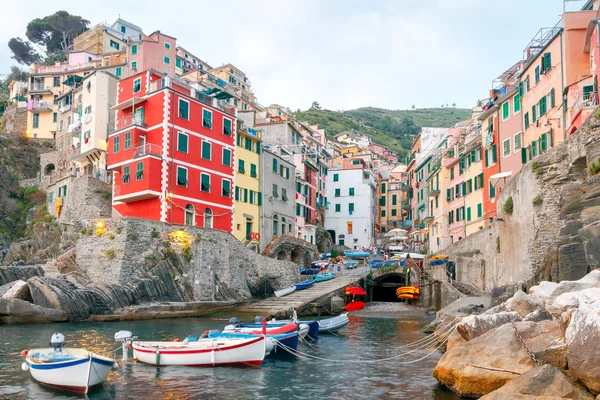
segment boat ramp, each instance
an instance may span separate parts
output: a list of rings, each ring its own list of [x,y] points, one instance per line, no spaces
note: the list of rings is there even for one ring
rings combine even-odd
[[[243,306],[238,309],[239,313],[251,314],[255,316],[265,316],[269,318],[286,318],[290,316],[292,312],[292,308],[296,310],[298,314],[304,313],[309,314],[320,313],[320,309],[326,311],[330,311],[330,298],[336,295],[343,295],[343,291],[346,286],[357,282],[365,276],[368,272],[368,267],[359,267],[353,270],[345,270],[343,275],[327,281],[317,283],[306,289],[294,292],[281,298],[273,297]]]

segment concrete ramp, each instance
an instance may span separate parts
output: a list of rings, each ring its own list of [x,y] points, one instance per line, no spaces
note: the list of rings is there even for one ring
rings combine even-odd
[[[328,281],[316,283],[309,288],[300,291],[296,291],[286,296],[279,298],[273,297],[243,306],[238,309],[239,313],[245,313],[260,316],[283,318],[291,316],[292,307],[300,314],[312,303],[327,301],[336,294],[342,294],[344,288],[349,285],[357,282],[365,276],[368,271],[367,267],[360,267],[353,270],[348,270],[344,271],[345,275],[339,276],[334,279]]]

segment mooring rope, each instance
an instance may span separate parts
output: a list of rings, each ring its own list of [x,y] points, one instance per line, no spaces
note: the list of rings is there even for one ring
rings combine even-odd
[[[398,361],[403,364],[408,364],[423,360],[428,357],[447,343],[449,337],[453,333],[456,326],[453,324],[444,329],[445,332],[437,337],[432,338],[428,338],[431,343],[423,342],[422,345],[407,352],[388,357],[382,359],[370,360],[335,360],[312,355],[293,349],[286,345],[276,340],[276,343],[283,349],[300,358],[307,359],[312,359],[335,363],[370,363],[390,361],[414,353],[419,350],[429,347],[434,342],[441,340],[440,344],[434,349],[426,354],[425,356],[415,360],[405,361]]]

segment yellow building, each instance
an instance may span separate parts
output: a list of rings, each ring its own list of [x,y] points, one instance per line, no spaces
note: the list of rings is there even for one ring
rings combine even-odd
[[[241,100],[239,105],[237,105],[239,110],[243,111],[250,110],[250,104],[256,104],[256,97],[251,88],[251,83],[245,73],[231,64],[226,64],[208,71],[212,75],[224,81],[229,84],[236,86],[240,89],[240,94]]]
[[[250,243],[258,245],[260,237],[260,218],[261,214],[260,210],[262,203],[260,188],[260,169],[261,147],[260,131],[256,130],[245,125],[242,120],[238,120],[236,146],[236,157],[235,164],[236,168],[235,183],[234,228],[234,236],[239,240],[245,243]]]
[[[127,70],[125,53],[113,53],[100,56],[85,52],[78,52],[69,54],[69,61],[62,64],[48,66],[34,65],[30,71],[28,97],[27,136],[35,138],[53,139],[56,135],[57,127],[58,113],[64,112],[71,109],[71,105],[60,108],[55,103],[55,99],[70,90],[73,85],[96,70],[104,70],[111,73],[117,77],[126,76]]]
[[[482,146],[481,131],[487,131],[486,121],[480,129],[473,129],[466,134],[464,150],[460,154],[459,173],[464,176],[464,180],[462,184],[462,193],[464,197],[463,215],[466,237],[484,228],[485,220],[483,217],[483,203],[484,199],[483,180]]]

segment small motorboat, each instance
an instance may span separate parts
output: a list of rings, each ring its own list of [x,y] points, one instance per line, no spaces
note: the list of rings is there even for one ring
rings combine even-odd
[[[314,275],[318,274],[321,270],[320,266],[319,268],[311,268],[307,269],[303,268],[300,269],[300,274],[303,275]]]
[[[440,255],[436,255],[430,258],[429,260],[431,263],[431,261],[447,259],[449,258],[448,255],[443,255],[444,254]]]
[[[315,276],[315,278],[314,278],[317,283],[333,279],[337,276],[336,275],[332,273],[323,273],[325,274],[320,274]]]
[[[33,379],[44,385],[79,393],[87,394],[90,388],[104,382],[116,362],[113,358],[105,357],[83,349],[66,349],[64,345],[64,335],[60,333],[54,333],[50,342],[52,348],[45,348],[26,350],[21,354],[26,354],[25,361],[22,365],[22,370],[29,370]]]
[[[352,258],[367,258],[371,255],[369,252],[353,251],[347,251],[343,254],[347,257]]]
[[[349,321],[347,314],[347,312],[338,316],[330,318],[323,320],[319,320],[319,333],[329,333],[336,332],[348,325]]]
[[[292,333],[277,334],[271,335],[267,334],[266,341],[266,355],[271,355],[276,354],[278,347],[280,350],[291,349],[296,350],[299,342],[299,332],[290,332]],[[217,338],[235,339],[246,338],[248,339],[257,337],[257,335],[234,332],[221,332],[217,330],[213,330],[208,333],[209,338]]]
[[[282,297],[287,295],[295,291],[296,290],[296,286],[291,286],[286,288],[274,291],[274,293],[276,297]]]
[[[331,253],[322,253],[321,256],[322,259],[326,259],[331,258]]]
[[[260,328],[261,324],[233,324],[229,323],[231,324],[224,327],[223,332],[232,333],[244,333],[254,335],[259,335],[263,332]],[[267,335],[284,334],[298,331],[298,324],[291,322],[286,323],[288,324],[278,324],[268,323],[266,324],[265,333]],[[237,320],[237,318],[233,318],[229,321]]]
[[[316,281],[315,279],[310,279],[312,280],[307,280],[296,284],[295,286],[297,291],[306,289],[313,285]]]
[[[348,260],[343,262],[345,268],[349,269],[353,269],[354,268],[358,265],[358,261],[356,260]]]
[[[151,341],[141,341],[137,340],[132,342],[134,358],[141,362],[158,366],[176,365],[181,366],[188,366],[209,367],[229,365],[259,365],[263,361],[266,354],[266,335],[253,336],[249,338],[202,338],[194,340],[187,339],[181,342]]]

